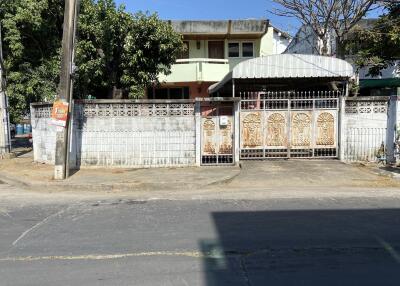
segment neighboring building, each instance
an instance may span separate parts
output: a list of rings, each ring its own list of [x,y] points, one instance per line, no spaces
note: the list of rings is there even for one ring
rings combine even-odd
[[[284,53],[291,54],[314,54],[318,55],[321,54],[322,47],[322,43],[309,25],[302,25],[288,46]],[[336,56],[336,41],[333,30],[328,36],[328,50],[326,54]],[[357,27],[367,28],[372,27],[376,20],[377,19],[362,19],[357,25]]]
[[[364,68],[358,71],[358,74],[360,82],[360,94],[367,96],[376,96],[383,95],[400,94],[398,90],[400,87],[400,64],[396,63],[395,65],[381,71],[381,75],[374,77],[368,75],[368,68]],[[309,26],[303,25],[296,34],[284,53],[289,54],[312,54],[316,55],[320,54],[322,46],[318,38]],[[331,32],[328,42],[328,54],[335,56],[336,54],[336,39]],[[358,24],[359,27],[366,28],[372,27],[376,20],[377,19],[363,19]],[[350,55],[345,57],[348,62],[352,63],[352,56]]]
[[[182,34],[186,50],[172,67],[170,75],[160,75],[159,79],[160,85],[148,89],[147,94],[148,99],[190,99],[209,96],[207,90],[211,85],[220,81],[239,63],[246,60],[273,54],[279,54],[285,51],[291,39],[289,35],[270,25],[268,20],[228,20],[224,21],[170,21],[176,31]]]

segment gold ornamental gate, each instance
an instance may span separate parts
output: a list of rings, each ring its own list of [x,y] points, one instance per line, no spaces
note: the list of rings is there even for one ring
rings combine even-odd
[[[240,159],[287,158],[338,158],[338,116],[340,92],[334,91],[321,91],[319,92],[241,92],[240,125]]]
[[[234,165],[234,140],[233,136],[234,132],[234,106],[232,102],[223,103],[219,102],[204,102],[201,106],[201,165]]]

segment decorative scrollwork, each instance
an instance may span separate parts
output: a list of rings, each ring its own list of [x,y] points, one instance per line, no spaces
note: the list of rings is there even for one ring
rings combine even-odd
[[[346,103],[345,112],[348,114],[360,114],[377,113],[381,113],[386,114],[388,105],[386,101],[347,101]]]
[[[310,146],[311,142],[311,116],[305,113],[298,113],[294,115],[292,122],[292,145],[295,146]]]
[[[319,115],[317,119],[317,126],[318,130],[317,141],[317,145],[334,145],[335,143],[335,137],[334,132],[335,132],[334,128],[335,120],[333,115],[327,112],[324,112]]]
[[[47,105],[38,106],[34,106],[32,109],[32,118],[38,119],[39,118],[51,118],[52,109],[52,105],[46,104]]]
[[[286,120],[284,116],[282,114],[278,113],[273,113],[268,117],[267,124],[267,146],[285,146],[286,144],[286,136],[285,132]]]
[[[262,145],[261,126],[261,117],[260,113],[251,113],[247,115],[246,115],[243,121],[243,129],[242,133],[243,137],[243,147],[257,147]]]
[[[143,116],[154,117],[177,116],[194,116],[194,104],[166,104],[158,103],[154,104],[150,103],[139,103],[117,104],[88,103],[83,103],[83,116],[88,117],[130,117]]]
[[[216,128],[216,126],[213,120],[209,119],[208,119],[204,121],[203,126],[204,145],[203,148],[204,154],[215,154],[216,152],[215,145],[213,139],[215,134]]]
[[[219,153],[222,154],[231,154],[232,152],[232,121],[230,120],[228,120],[228,125],[222,129],[221,128],[222,143],[219,148]]]

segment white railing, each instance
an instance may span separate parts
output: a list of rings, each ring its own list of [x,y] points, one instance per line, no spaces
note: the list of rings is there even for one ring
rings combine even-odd
[[[192,58],[190,59],[180,59],[176,60],[176,63],[179,64],[196,63],[206,63],[223,64],[229,64],[229,60],[225,59],[221,59],[203,58]]]
[[[201,81],[218,82],[224,78],[228,74],[230,70],[229,59],[194,58],[189,59],[178,59],[175,64],[171,68],[171,72],[168,76],[160,75],[159,78],[160,82],[199,82]]]

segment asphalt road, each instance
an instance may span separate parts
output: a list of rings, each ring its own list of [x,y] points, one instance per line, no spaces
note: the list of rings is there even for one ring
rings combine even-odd
[[[205,285],[353,285],[400,285],[400,198],[327,198],[243,200],[155,200],[121,199],[112,196],[104,199],[64,200],[45,202],[39,200],[25,201],[9,199],[0,203],[0,284],[13,286],[28,285],[48,286],[52,285]],[[0,190],[10,190],[9,186],[2,184]]]

